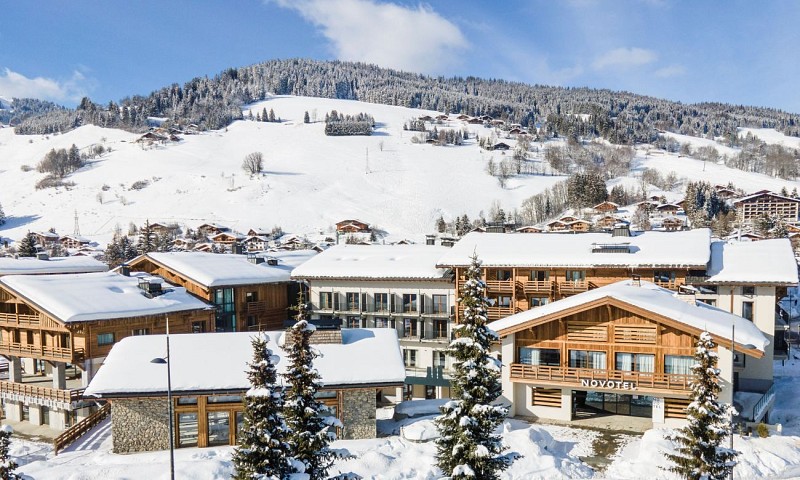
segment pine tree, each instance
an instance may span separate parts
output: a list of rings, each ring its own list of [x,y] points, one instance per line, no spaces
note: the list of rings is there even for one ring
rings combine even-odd
[[[269,337],[265,334],[258,334],[252,338],[253,358],[247,373],[251,388],[244,397],[244,424],[238,436],[238,447],[234,450],[233,461],[236,471],[235,478],[242,480],[250,480],[257,476],[282,479],[289,473],[290,467],[287,457],[289,447],[286,441],[288,429],[282,415],[285,400],[283,387],[277,385],[277,375],[276,366],[278,359],[268,347]]]
[[[454,360],[451,388],[451,400],[440,408],[441,415],[436,421],[441,436],[437,441],[437,464],[445,476],[453,480],[474,479],[488,480],[498,478],[499,472],[509,467],[512,460],[502,454],[501,436],[493,433],[507,415],[506,407],[492,404],[502,393],[499,361],[489,355],[491,342],[498,338],[496,333],[486,327],[487,315],[487,300],[484,294],[486,285],[481,278],[481,264],[475,253],[462,287],[460,302],[464,309],[463,322],[453,328],[457,337],[449,346],[448,353]]]
[[[308,111],[305,111],[304,116],[304,120],[303,120],[306,124],[310,123],[310,117]]]
[[[4,212],[1,203],[0,206],[0,225],[2,225],[6,223],[6,216]]]
[[[314,397],[320,387],[320,375],[313,366],[313,360],[319,356],[319,352],[311,347],[310,339],[316,327],[307,321],[307,311],[301,291],[298,299],[296,323],[287,330],[284,348],[290,363],[284,376],[289,385],[284,410],[284,416],[289,432],[288,442],[290,446],[290,456],[296,473],[306,473],[311,480],[325,479],[335,456],[328,446],[335,437],[335,433],[329,431],[331,427],[341,427],[341,423],[334,417],[322,417],[329,410]]]
[[[29,231],[24,238],[20,242],[17,252],[18,256],[23,257],[34,257],[37,255],[38,251],[34,234]]]
[[[139,232],[139,238],[136,247],[137,252],[141,255],[157,250],[156,239],[156,235],[153,231],[149,223],[148,219]]]
[[[695,378],[691,385],[691,402],[687,409],[687,425],[668,438],[679,445],[676,454],[666,454],[667,458],[675,464],[668,470],[690,480],[722,480],[729,477],[735,464],[735,458],[738,452],[722,446],[723,439],[732,434],[730,426],[730,416],[735,414],[734,407],[722,405],[718,402],[718,396],[721,388],[720,383],[716,345],[708,332],[703,332],[698,340],[695,352],[696,363],[691,367]]]
[[[0,479],[5,480],[21,480],[22,477],[14,471],[19,465],[9,457],[9,450],[11,438],[13,431],[12,427],[9,425],[2,425],[0,428]]]
[[[446,223],[442,216],[440,216],[437,221],[436,224],[436,228],[439,233],[444,233],[446,230]]]

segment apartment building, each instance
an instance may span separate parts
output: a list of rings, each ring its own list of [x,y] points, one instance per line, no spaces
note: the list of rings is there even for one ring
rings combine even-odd
[[[755,219],[764,215],[776,216],[791,224],[796,224],[800,218],[800,199],[783,196],[767,190],[762,190],[745,197],[735,200],[733,204],[737,211],[737,214],[740,225],[752,224]]]

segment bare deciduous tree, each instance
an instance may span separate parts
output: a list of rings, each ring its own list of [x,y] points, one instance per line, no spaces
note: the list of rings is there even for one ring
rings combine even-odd
[[[244,158],[242,165],[243,170],[252,175],[260,173],[263,168],[263,154],[260,152],[254,152],[247,154]]]

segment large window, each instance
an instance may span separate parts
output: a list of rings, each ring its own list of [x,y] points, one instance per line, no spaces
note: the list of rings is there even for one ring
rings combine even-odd
[[[519,350],[519,362],[523,364],[542,366],[560,366],[560,350],[556,349],[541,349],[522,347]]]
[[[573,368],[607,369],[606,356],[606,352],[596,351],[574,350],[569,350],[569,366]]]
[[[197,412],[177,413],[178,447],[195,447],[198,443],[198,416]]]
[[[211,411],[207,412],[208,438],[208,446],[230,445],[230,411]]]
[[[375,328],[387,328],[390,326],[389,319],[385,317],[375,317],[374,320],[375,324]]]
[[[416,363],[417,351],[412,349],[406,349],[403,351],[404,357],[404,362],[406,367],[415,367]]]
[[[319,309],[324,310],[328,310],[333,309],[333,292],[319,292]]]
[[[448,334],[447,330],[448,330],[447,326],[448,322],[447,320],[433,320],[433,333],[435,338],[447,338]]]
[[[389,311],[388,294],[386,293],[375,293],[373,299],[374,297],[374,312],[384,312]]]
[[[742,314],[741,316],[746,319],[752,321],[753,319],[753,305],[754,305],[752,301],[746,301],[742,302]]]
[[[410,313],[417,312],[417,294],[403,294],[402,298],[403,312],[406,313]]]
[[[575,282],[584,281],[586,277],[586,272],[583,270],[566,270],[565,276],[565,280]]]
[[[349,311],[359,311],[359,304],[360,294],[357,292],[346,292],[346,309]]]
[[[615,370],[629,371],[646,372],[651,373],[655,371],[655,356],[652,354],[646,354],[626,353],[620,352],[615,355]]]
[[[654,282],[673,283],[675,282],[675,271],[654,271]]]
[[[220,332],[233,332],[237,330],[236,321],[234,296],[234,292],[233,288],[222,288],[214,290],[214,302],[217,307],[216,318],[216,331]]]
[[[677,374],[688,375],[692,373],[691,368],[695,361],[694,357],[690,356],[685,356],[665,355],[664,360],[664,374]]]
[[[348,316],[346,322],[347,320],[347,328],[360,328],[361,318],[357,316]]]
[[[510,270],[506,270],[502,269],[504,270],[497,270],[496,273],[496,280],[503,281],[507,281],[512,279],[512,271]]]
[[[115,342],[114,333],[98,333],[97,336],[97,342],[98,346],[102,346],[109,345],[113,344]]]
[[[542,306],[548,303],[549,299],[548,297],[536,297],[533,296],[529,297],[529,308],[533,308],[535,307]]]
[[[447,314],[447,295],[438,295],[434,294],[436,295],[432,295],[432,313],[437,314]]]
[[[508,308],[512,307],[511,306],[511,296],[505,295],[501,295],[496,298],[496,302],[495,305],[499,307]]]
[[[534,270],[530,272],[530,280],[533,281],[545,281],[549,280],[549,272],[544,270]]]
[[[436,367],[444,368],[446,365],[446,356],[445,352],[439,351],[434,351],[433,354],[433,366]]]
[[[404,319],[404,337],[418,337],[418,323],[417,319]]]

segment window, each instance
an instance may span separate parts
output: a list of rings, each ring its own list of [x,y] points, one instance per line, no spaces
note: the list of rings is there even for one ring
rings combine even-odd
[[[582,270],[566,270],[565,277],[566,280],[575,282],[584,281],[586,276],[586,272]]]
[[[606,353],[601,351],[569,350],[569,367],[574,368],[581,368],[598,369],[603,370],[607,368],[606,357]]]
[[[389,326],[389,319],[385,317],[375,317],[374,320],[375,324],[375,328],[388,328]]]
[[[496,299],[496,306],[506,308],[510,308],[511,306],[511,296],[498,296]]]
[[[114,337],[114,333],[99,333],[97,336],[97,342],[98,346],[101,346],[113,344],[115,341]]]
[[[447,320],[434,320],[433,325],[433,333],[435,338],[447,338],[448,335],[447,330]]]
[[[34,332],[32,331],[26,331],[26,343],[29,345],[33,345],[34,343]],[[112,342],[113,344],[113,339]]]
[[[549,299],[548,297],[529,297],[529,308],[532,308],[545,305],[548,303]]]
[[[654,372],[655,366],[654,367],[655,357],[653,354],[646,354],[624,353],[619,352],[615,356],[615,370],[629,371],[646,372],[650,373]]]
[[[198,401],[197,397],[179,397],[177,400],[177,405],[197,405]]]
[[[403,312],[406,313],[417,312],[417,294],[403,294],[402,298],[403,304]]]
[[[404,337],[418,337],[418,321],[415,319],[404,319]]]
[[[207,403],[210,404],[233,403],[242,403],[242,395],[221,395],[219,396],[211,396],[207,397]]]
[[[743,286],[742,289],[742,294],[743,296],[752,298],[755,294],[755,287],[753,286]]]
[[[429,385],[425,385],[425,399],[429,400],[432,399],[436,399],[436,397],[435,386]]]
[[[319,308],[322,310],[328,310],[333,309],[333,292],[319,292]]]
[[[404,355],[404,362],[406,367],[416,367],[416,357],[417,351],[410,349],[406,349],[403,351]]]
[[[556,349],[541,349],[521,347],[519,350],[519,362],[523,364],[542,366],[560,366],[560,350]]]
[[[702,299],[698,298],[697,301],[699,301],[708,305],[712,306],[716,306],[716,300],[714,299]]]
[[[379,312],[384,312],[389,311],[388,297],[388,293],[374,293],[374,311]]]
[[[235,310],[234,292],[233,288],[221,288],[215,290],[213,300],[217,307],[215,323],[215,330],[221,332],[233,332],[237,330]]]
[[[149,329],[147,328],[141,328],[139,329],[133,329],[131,335],[135,336],[144,335],[148,335],[149,333]]]
[[[510,270],[497,270],[496,273],[496,279],[500,281],[506,281],[511,280],[512,276],[512,271]]]
[[[212,411],[207,413],[208,429],[208,445],[211,446],[230,445],[230,411]]]
[[[433,352],[433,363],[434,367],[436,367],[445,368],[446,362],[446,356],[445,352],[440,351],[437,351]]]
[[[432,313],[437,314],[447,314],[447,295],[438,295],[434,294],[432,297]]]
[[[324,391],[319,391],[315,393],[314,398],[319,399],[336,399],[337,397],[337,392],[334,390],[322,390]]]
[[[692,373],[691,368],[695,361],[694,357],[690,356],[685,356],[665,355],[664,360],[664,374],[674,374],[689,375]]]
[[[196,322],[192,322],[192,333],[204,333],[206,330],[206,323],[202,321],[194,321]]]
[[[360,296],[358,292],[346,292],[346,309],[349,311],[359,311],[359,300]]]
[[[534,270],[530,272],[530,280],[533,281],[547,281],[549,278],[549,273],[548,271],[538,270]]]
[[[746,319],[752,321],[753,319],[753,302],[751,301],[745,301],[743,302],[742,303],[742,312],[741,316]]]
[[[245,301],[249,303],[250,302],[254,302],[258,301],[258,292],[246,292],[245,297]]]
[[[360,317],[356,316],[348,316],[346,322],[347,328],[360,328]]]
[[[654,282],[659,283],[657,282],[668,283],[675,283],[675,271],[654,271]]]
[[[258,324],[257,317],[253,315],[248,315],[246,319],[246,325],[247,323],[248,330],[257,330],[258,328]]]

